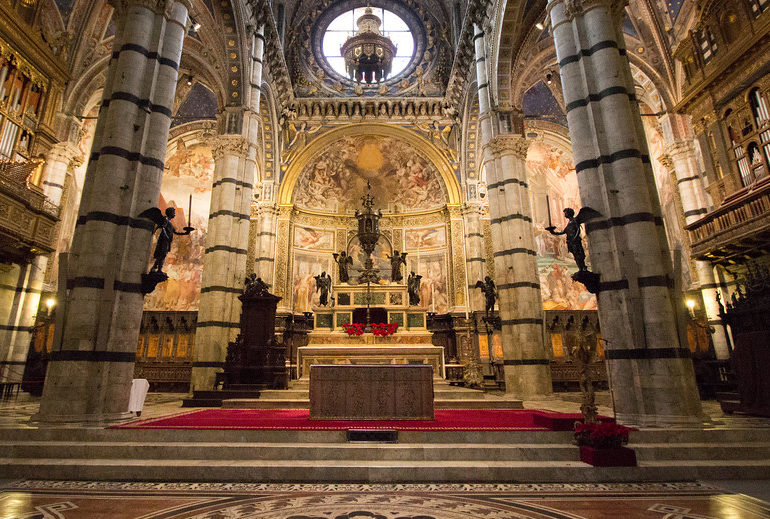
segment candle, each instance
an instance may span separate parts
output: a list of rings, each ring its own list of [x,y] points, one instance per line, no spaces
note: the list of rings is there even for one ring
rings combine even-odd
[[[432,313],[435,313],[435,288],[432,280],[431,283],[431,309]]]
[[[550,203],[549,196],[550,195],[546,194],[546,203],[548,215],[548,226],[551,227],[552,227],[552,220],[551,220]]]
[[[188,210],[188,223],[187,227],[191,227],[191,207],[192,199],[192,195],[191,193],[189,197]]]

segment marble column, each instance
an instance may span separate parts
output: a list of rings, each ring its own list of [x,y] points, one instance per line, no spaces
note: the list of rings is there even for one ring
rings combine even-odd
[[[476,282],[483,279],[487,275],[486,266],[486,256],[484,244],[484,234],[482,222],[483,208],[481,204],[476,202],[467,202],[462,208],[465,232],[464,237],[465,243],[466,265],[469,296],[469,311],[480,311],[485,309],[485,298],[481,291],[475,287]]]
[[[523,132],[521,117],[503,125],[491,107],[486,65],[485,36],[479,25],[474,27],[474,38],[479,99],[479,114],[484,166],[487,178],[496,279],[499,296],[499,311],[502,327],[502,339],[506,392],[521,398],[552,393],[549,355],[546,351],[543,334],[543,312],[534,246],[534,233],[525,165],[528,143],[522,135],[509,132],[517,129]]]
[[[116,33],[82,197],[66,281],[70,292],[67,302],[60,301],[58,311],[63,313],[63,323],[50,360],[39,412],[35,419],[44,422],[106,422],[126,417],[142,310],[141,274],[147,271],[154,227],[151,222],[136,218],[138,214],[158,203],[179,63],[188,17],[188,5],[172,0],[153,2],[127,0],[120,2],[115,0]]]
[[[276,228],[278,213],[278,208],[274,202],[263,202],[258,204],[255,241],[255,273],[271,287],[271,293],[274,289],[275,256],[276,246]]]
[[[251,46],[250,83],[246,90],[244,107],[226,110],[220,125],[229,131],[212,139],[212,149],[215,165],[208,229],[205,239],[204,261],[191,381],[192,390],[207,390],[212,388],[218,371],[223,367],[229,342],[235,340],[240,327],[241,304],[238,298],[244,288],[244,278],[254,270],[247,263],[251,210],[257,166],[256,161],[259,138],[259,109],[262,74],[262,58],[264,50],[264,26],[260,25],[252,34]]]
[[[705,193],[695,154],[695,148],[691,141],[685,140],[678,140],[669,145],[666,150],[675,174],[685,220],[685,224],[689,225],[704,217],[708,212]],[[707,261],[695,261],[695,276],[700,286],[705,310],[709,325],[715,329],[711,337],[717,358],[726,360],[730,355],[726,335],[726,330],[719,316],[719,311],[717,299],[717,285],[712,264]]]
[[[656,426],[699,424],[703,418],[689,349],[679,343],[676,321],[676,299],[673,290],[672,266],[646,140],[637,103],[621,25],[625,17],[626,0],[549,0],[548,5],[567,110],[567,116],[582,203],[603,215],[585,224],[592,270],[601,276],[598,298],[599,315],[616,415],[620,423]]]
[[[212,138],[211,145],[215,164],[208,229],[205,238],[204,259],[192,374],[192,389],[212,389],[215,378],[215,374],[224,364],[228,343],[234,340],[239,330],[241,303],[237,298],[242,292],[247,271],[246,263],[251,200],[253,187],[253,172],[247,179],[246,157],[249,143],[243,135],[229,134]]]

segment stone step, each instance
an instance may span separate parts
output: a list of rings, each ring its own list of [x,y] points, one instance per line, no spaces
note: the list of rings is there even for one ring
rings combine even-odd
[[[96,459],[109,458],[160,460],[167,459],[244,460],[364,460],[467,461],[471,460],[484,461],[492,460],[503,461],[575,461],[579,459],[579,448],[571,444],[442,444],[436,445],[396,443],[311,443],[307,444],[273,443],[249,443],[227,444],[207,442],[194,443],[118,442],[1,442],[0,447],[0,458],[45,458],[49,459],[92,458]]]
[[[222,403],[222,408],[227,409],[309,409],[309,399],[305,398],[298,399],[294,398],[283,397],[281,398],[237,399],[224,400]],[[522,401],[518,400],[458,399],[434,399],[434,409],[523,409]]]
[[[443,400],[454,399],[473,399],[478,400],[486,398],[485,392],[474,390],[467,390],[446,389],[442,388],[440,389],[434,389],[434,398]],[[309,399],[309,389],[290,388],[285,390],[262,390],[259,394],[259,399],[288,399],[292,400],[303,399]],[[248,395],[242,396],[240,395],[228,396],[227,399],[231,399],[254,398]]]
[[[736,461],[715,463],[707,461],[646,462],[637,467],[593,467],[578,461],[484,461],[482,465],[477,461],[413,461],[331,460],[242,460],[172,459],[156,460],[118,459],[0,458],[0,478],[16,478],[83,480],[193,481],[332,482],[423,482],[427,483],[468,481],[470,474],[475,482],[520,482],[524,483],[674,481],[747,479],[765,479],[770,468],[770,460]]]

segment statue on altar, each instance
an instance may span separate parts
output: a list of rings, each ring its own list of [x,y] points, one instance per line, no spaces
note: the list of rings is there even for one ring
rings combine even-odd
[[[334,261],[338,264],[338,269],[339,279],[340,283],[345,283],[349,281],[349,269],[353,263],[353,258],[347,255],[346,251],[342,251],[338,254],[333,252]]]
[[[477,281],[475,287],[481,289],[485,297],[485,311],[487,317],[494,311],[494,306],[498,296],[497,290],[494,282],[489,276],[485,276],[483,283],[481,280]]]
[[[409,275],[407,281],[407,286],[410,306],[415,306],[419,305],[420,301],[420,290],[421,280],[422,276],[416,274],[412,271]]]
[[[316,281],[316,292],[320,292],[319,301],[319,306],[328,306],[329,300],[329,293],[331,289],[332,284],[331,277],[326,275],[325,271],[319,275],[314,277]]]
[[[406,265],[406,259],[407,253],[404,252],[399,254],[398,250],[393,250],[393,256],[387,255],[387,257],[390,261],[391,265],[391,280],[396,282],[404,280],[401,272],[401,264]]]

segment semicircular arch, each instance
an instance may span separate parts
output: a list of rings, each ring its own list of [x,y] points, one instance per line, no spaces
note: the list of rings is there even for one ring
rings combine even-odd
[[[301,174],[308,163],[320,154],[327,148],[344,137],[375,136],[388,137],[401,140],[410,145],[436,168],[446,190],[447,205],[458,205],[462,203],[460,185],[446,156],[427,140],[413,132],[405,129],[380,123],[361,123],[347,126],[329,131],[312,141],[301,151],[297,155],[288,167],[280,186],[278,194],[278,203],[282,205],[293,205],[292,198]]]

